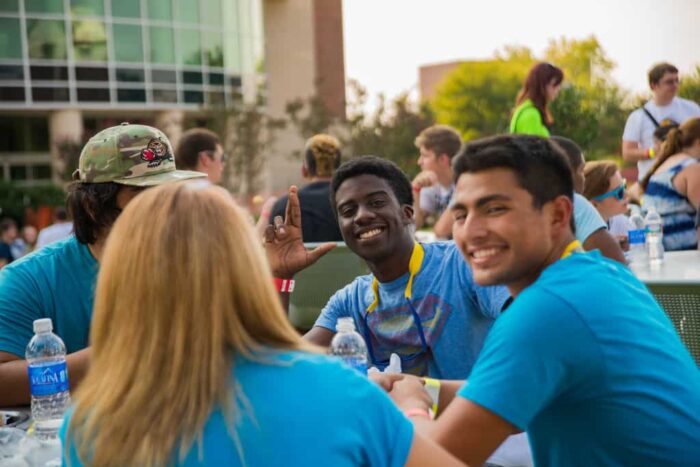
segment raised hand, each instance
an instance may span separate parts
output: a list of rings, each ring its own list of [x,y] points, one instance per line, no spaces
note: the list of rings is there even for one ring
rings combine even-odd
[[[275,277],[285,279],[291,278],[298,272],[313,264],[322,256],[335,247],[335,243],[325,243],[312,250],[307,250],[303,243],[301,224],[301,212],[296,186],[291,186],[289,192],[285,215],[285,220],[276,215],[272,225],[268,225],[264,233],[264,245],[272,272]]]

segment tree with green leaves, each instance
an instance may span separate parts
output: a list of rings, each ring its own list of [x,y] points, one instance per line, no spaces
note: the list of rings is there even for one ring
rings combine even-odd
[[[688,75],[682,76],[679,92],[679,96],[693,101],[700,104],[700,65],[696,65],[695,70]]]

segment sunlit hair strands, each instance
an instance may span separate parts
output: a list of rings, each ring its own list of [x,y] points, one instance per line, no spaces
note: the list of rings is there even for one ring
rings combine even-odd
[[[91,368],[74,397],[76,406],[68,437],[74,436],[82,460],[93,466],[140,465],[166,465],[183,456],[197,439],[212,410],[217,406],[223,407],[235,441],[234,420],[245,398],[230,378],[234,355],[239,354],[255,360],[264,359],[264,350],[270,348],[315,350],[302,340],[286,319],[275,290],[262,247],[245,215],[225,190],[195,182],[170,184],[148,190],[135,198],[126,208],[115,224],[106,246],[97,285],[93,320],[91,328]]]

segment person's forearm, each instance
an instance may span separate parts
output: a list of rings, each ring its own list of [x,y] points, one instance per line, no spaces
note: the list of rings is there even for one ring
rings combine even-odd
[[[434,232],[437,238],[446,239],[452,238],[453,216],[449,208],[443,212],[434,226]]]
[[[625,161],[632,162],[640,161],[649,159],[649,153],[647,149],[636,147],[638,148],[623,148],[622,154]]]
[[[421,209],[420,208],[420,203],[417,199],[414,203],[414,216],[415,226],[416,230],[421,229],[425,221],[425,215]]]
[[[30,403],[30,394],[27,364],[26,360],[14,360],[3,363],[0,363],[0,395],[0,406],[13,406],[26,405]],[[90,353],[89,349],[84,349],[66,356],[70,386],[73,391],[86,374],[89,364],[89,357]]]
[[[455,397],[459,389],[465,384],[465,380],[441,380],[438,408],[438,415],[443,412],[450,403]]]

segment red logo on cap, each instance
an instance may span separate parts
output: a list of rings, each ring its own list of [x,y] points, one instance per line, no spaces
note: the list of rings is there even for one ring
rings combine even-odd
[[[169,152],[168,146],[159,138],[152,138],[147,145],[148,146],[141,151],[141,159],[148,162],[148,168],[154,168],[160,166],[162,162],[168,160],[173,162],[173,157]]]

